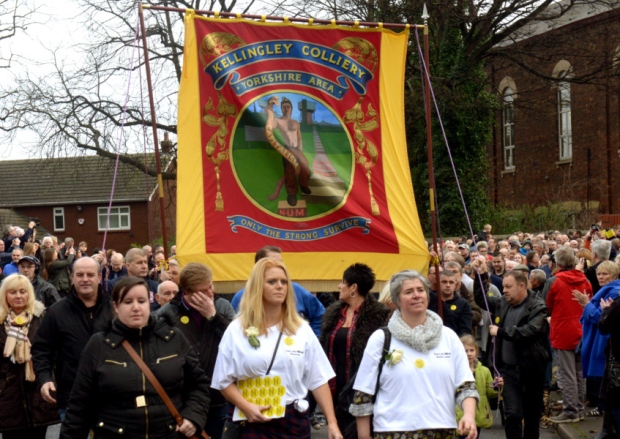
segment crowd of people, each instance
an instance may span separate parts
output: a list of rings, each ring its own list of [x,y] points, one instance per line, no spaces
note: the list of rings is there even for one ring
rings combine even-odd
[[[429,246],[428,275],[409,269],[394,274],[377,297],[373,268],[359,262],[345,269],[336,294],[313,294],[291,279],[280,248],[271,245],[258,250],[246,286],[229,301],[215,293],[212,270],[196,261],[179,267],[173,246],[167,259],[160,245],[133,248],[124,253],[94,248],[90,252],[87,243],[47,236],[38,241],[34,221],[24,230],[8,225],[0,242],[0,349],[0,431],[5,439],[20,437],[45,438],[47,426],[62,422],[60,438],[84,438],[92,429],[95,438],[138,437],[171,438],[207,435],[213,438],[310,438],[312,429],[326,423],[328,438],[478,438],[493,424],[494,407],[500,406],[507,439],[538,438],[545,392],[552,388],[551,364],[558,365],[557,384],[562,394],[562,411],[549,419],[553,423],[580,422],[586,415],[602,417],[601,439],[620,434],[620,395],[610,383],[610,364],[620,356],[619,264],[614,261],[620,247],[620,226],[608,231],[595,224],[583,236],[577,231],[531,234],[518,232],[502,240],[494,238],[490,224],[475,237],[443,241],[436,247]]]

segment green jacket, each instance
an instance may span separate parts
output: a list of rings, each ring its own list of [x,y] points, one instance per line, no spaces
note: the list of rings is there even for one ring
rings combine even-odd
[[[492,413],[489,402],[489,398],[497,398],[498,394],[497,390],[493,386],[493,379],[489,369],[483,365],[478,361],[475,367],[474,372],[476,387],[480,398],[476,408],[475,419],[477,427],[486,428],[491,428],[493,424],[493,420]],[[463,416],[463,410],[458,406],[456,408],[457,424]]]

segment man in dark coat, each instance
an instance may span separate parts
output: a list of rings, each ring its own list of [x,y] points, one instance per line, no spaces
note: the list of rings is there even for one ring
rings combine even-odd
[[[145,280],[149,286],[151,310],[154,311],[160,308],[155,298],[155,294],[157,293],[158,283],[148,277],[148,263],[146,254],[143,249],[136,248],[132,248],[125,254],[125,262],[127,270],[127,275],[141,278]],[[116,283],[122,277],[118,277],[108,282],[108,292],[111,293]]]
[[[235,313],[230,303],[224,298],[216,298],[212,280],[212,271],[206,266],[199,263],[188,263],[180,273],[180,290],[174,298],[157,312],[158,316],[166,321],[169,325],[181,330],[196,352],[201,366],[208,377],[212,376],[218,352],[218,347],[222,337],[230,322],[235,317]],[[206,433],[213,439],[220,439],[226,415],[227,404],[220,392],[214,389],[210,389],[211,398],[209,407],[207,423],[203,426]]]
[[[443,320],[444,326],[448,327],[454,331],[459,337],[463,335],[472,334],[473,315],[471,306],[467,300],[456,294],[456,290],[459,284],[458,275],[447,268],[440,272],[440,278],[439,295],[431,293],[428,309],[434,312],[438,313],[439,301],[443,309]]]
[[[545,371],[551,355],[548,345],[547,307],[543,300],[536,298],[533,293],[527,290],[527,277],[524,272],[513,270],[505,274],[503,280],[503,297],[487,295],[485,302],[485,292],[479,282],[474,282],[474,294],[477,305],[486,308],[486,302],[492,315],[492,324],[489,328],[490,335],[495,338],[497,356],[496,363],[504,382],[503,393],[504,397],[505,431],[507,439],[527,439],[539,437],[539,423],[543,408],[543,398]],[[486,262],[483,258],[476,258],[471,265],[485,281],[488,276],[488,270]],[[488,348],[487,352],[494,352],[493,348]]]
[[[62,419],[64,416],[70,391],[77,373],[77,366],[83,349],[93,334],[107,329],[115,314],[109,297],[100,285],[101,276],[98,262],[89,257],[82,257],[75,262],[71,276],[73,284],[67,296],[49,308],[33,343],[32,354],[36,378],[41,388],[41,395],[48,402],[57,403]]]

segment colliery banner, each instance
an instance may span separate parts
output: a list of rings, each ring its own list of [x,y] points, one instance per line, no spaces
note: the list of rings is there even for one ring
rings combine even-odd
[[[382,29],[258,22],[241,19],[204,18],[188,11],[186,19],[183,75],[179,94],[177,224],[178,255],[182,264],[201,260],[213,269],[216,282],[243,282],[251,271],[255,251],[266,245],[280,246],[295,281],[338,281],[344,269],[353,262],[367,262],[383,281],[401,268],[423,269],[429,259],[415,204],[406,149],[403,88],[408,30],[399,33]]]

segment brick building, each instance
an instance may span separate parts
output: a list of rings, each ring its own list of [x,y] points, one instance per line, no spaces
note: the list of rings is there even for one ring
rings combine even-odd
[[[26,228],[30,217],[40,219],[39,240],[46,232],[58,237],[59,242],[70,235],[76,242],[85,241],[89,244],[89,252],[95,247],[102,247],[106,230],[107,214],[115,168],[115,161],[96,156],[87,156],[53,159],[0,161],[0,215],[3,225],[11,223]],[[119,163],[105,246],[124,253],[134,244],[144,245],[161,236],[161,225],[155,177],[149,177],[133,166]],[[166,214],[169,237],[174,236],[175,220],[174,196],[166,201]],[[154,157],[151,153],[147,158],[148,167],[155,170]],[[144,161],[143,154],[133,157],[140,162]]]
[[[601,214],[620,213],[620,86],[620,3],[616,1],[614,6],[592,5],[576,6],[556,20],[532,25],[496,50],[506,56],[496,57],[487,66],[490,79],[500,101],[492,143],[488,148],[490,163],[489,197],[493,203],[509,206],[561,204],[594,210]],[[553,5],[555,12],[565,5],[565,1]]]

